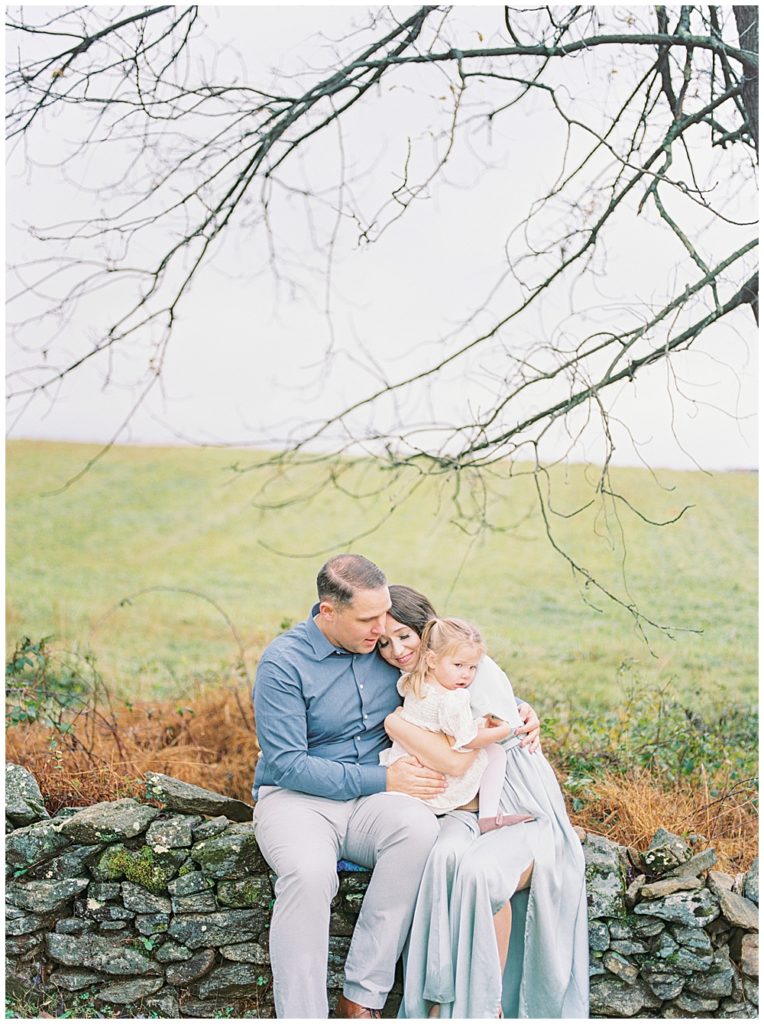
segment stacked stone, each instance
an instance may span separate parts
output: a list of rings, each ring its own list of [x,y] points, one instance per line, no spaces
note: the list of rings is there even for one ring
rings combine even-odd
[[[588,896],[592,1017],[690,1018],[695,1017],[758,1018],[758,859],[747,873],[735,877],[712,870],[717,858],[713,848],[695,852],[686,841],[660,828],[645,853],[615,845],[599,835],[587,834],[584,844]]]
[[[164,809],[127,799],[47,815],[35,780],[23,769],[11,764],[6,772],[6,920],[9,993],[28,998],[58,989],[66,1001],[87,990],[96,1007],[120,1016],[205,1017],[209,1016],[274,1017],[268,953],[268,930],[273,898],[273,879],[257,848],[248,805],[158,774],[150,775],[146,795]],[[330,984],[336,995],[341,988],[345,956],[369,874],[343,874],[333,912]]]
[[[257,848],[248,805],[158,774],[149,775],[147,795],[155,806],[130,799],[64,810],[49,818],[34,778],[21,767],[6,766],[6,922],[9,993],[30,1001],[59,989],[64,1003],[87,992],[104,1016],[215,1017],[274,1017],[267,941],[275,881]],[[592,1017],[758,1017],[758,861],[744,874],[735,877],[713,870],[717,857],[711,848],[698,852],[678,837],[659,829],[645,853],[615,845],[603,837],[581,833],[587,867]],[[357,915],[370,878],[369,871],[340,871],[338,893],[332,905],[328,971],[330,1006],[342,990],[344,964]],[[382,1015],[395,1016],[400,998],[400,978]]]

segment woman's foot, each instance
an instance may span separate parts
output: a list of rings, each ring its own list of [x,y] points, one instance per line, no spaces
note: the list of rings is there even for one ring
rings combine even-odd
[[[505,814],[499,813],[494,817],[489,817],[479,818],[479,827],[481,834],[503,827],[536,820],[533,815],[525,814]]]

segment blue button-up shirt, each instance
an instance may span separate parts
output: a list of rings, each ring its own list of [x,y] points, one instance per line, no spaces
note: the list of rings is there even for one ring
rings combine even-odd
[[[386,769],[379,765],[379,753],[391,745],[383,726],[385,717],[402,702],[395,687],[400,674],[376,653],[354,654],[338,648],[319,630],[312,616],[277,638],[266,649],[258,665],[254,687],[255,716],[261,755],[256,766],[253,796],[256,800],[261,785],[272,785],[342,801],[386,790]]]

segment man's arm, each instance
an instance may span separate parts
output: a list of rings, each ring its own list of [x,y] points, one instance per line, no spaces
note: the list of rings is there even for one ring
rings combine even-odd
[[[257,669],[254,692],[255,718],[258,738],[273,784],[288,789],[334,799],[345,800],[384,791],[386,787],[386,770],[383,766],[346,763],[308,754],[306,708],[299,680],[283,668],[269,661],[261,661]]]
[[[306,708],[299,680],[280,666],[268,661],[261,661],[257,669],[254,693],[255,715],[258,740],[269,770],[271,783],[284,788],[337,800],[346,800],[383,791],[399,792],[424,799],[440,794],[446,788],[443,776],[411,759],[401,759],[389,768],[381,766],[342,762],[312,755],[308,753]]]

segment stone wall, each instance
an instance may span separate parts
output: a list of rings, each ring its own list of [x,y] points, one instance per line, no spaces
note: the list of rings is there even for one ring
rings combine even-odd
[[[126,799],[85,808],[68,808],[49,818],[34,779],[19,766],[6,766],[6,921],[9,994],[32,1005],[44,995],[58,1016],[85,1001],[103,1016],[218,1017],[273,1017],[267,931],[273,899],[273,877],[258,850],[247,805],[157,774],[148,776],[147,803]],[[735,878],[713,871],[714,851],[695,852],[681,839],[660,830],[645,853],[623,849],[592,833],[583,837],[590,916],[592,1017],[756,1017],[758,997],[758,866]],[[332,909],[328,980],[331,1006],[341,990],[343,964],[370,873],[339,865],[340,888]],[[400,987],[391,993],[384,1016],[396,1016]]]
[[[614,845],[602,837],[588,833],[584,843],[587,866],[591,992],[591,1016],[683,1018],[702,1017],[758,1018],[758,858],[747,873],[734,876],[712,870],[717,858],[712,848],[693,851],[691,845],[661,828],[645,853]]]

